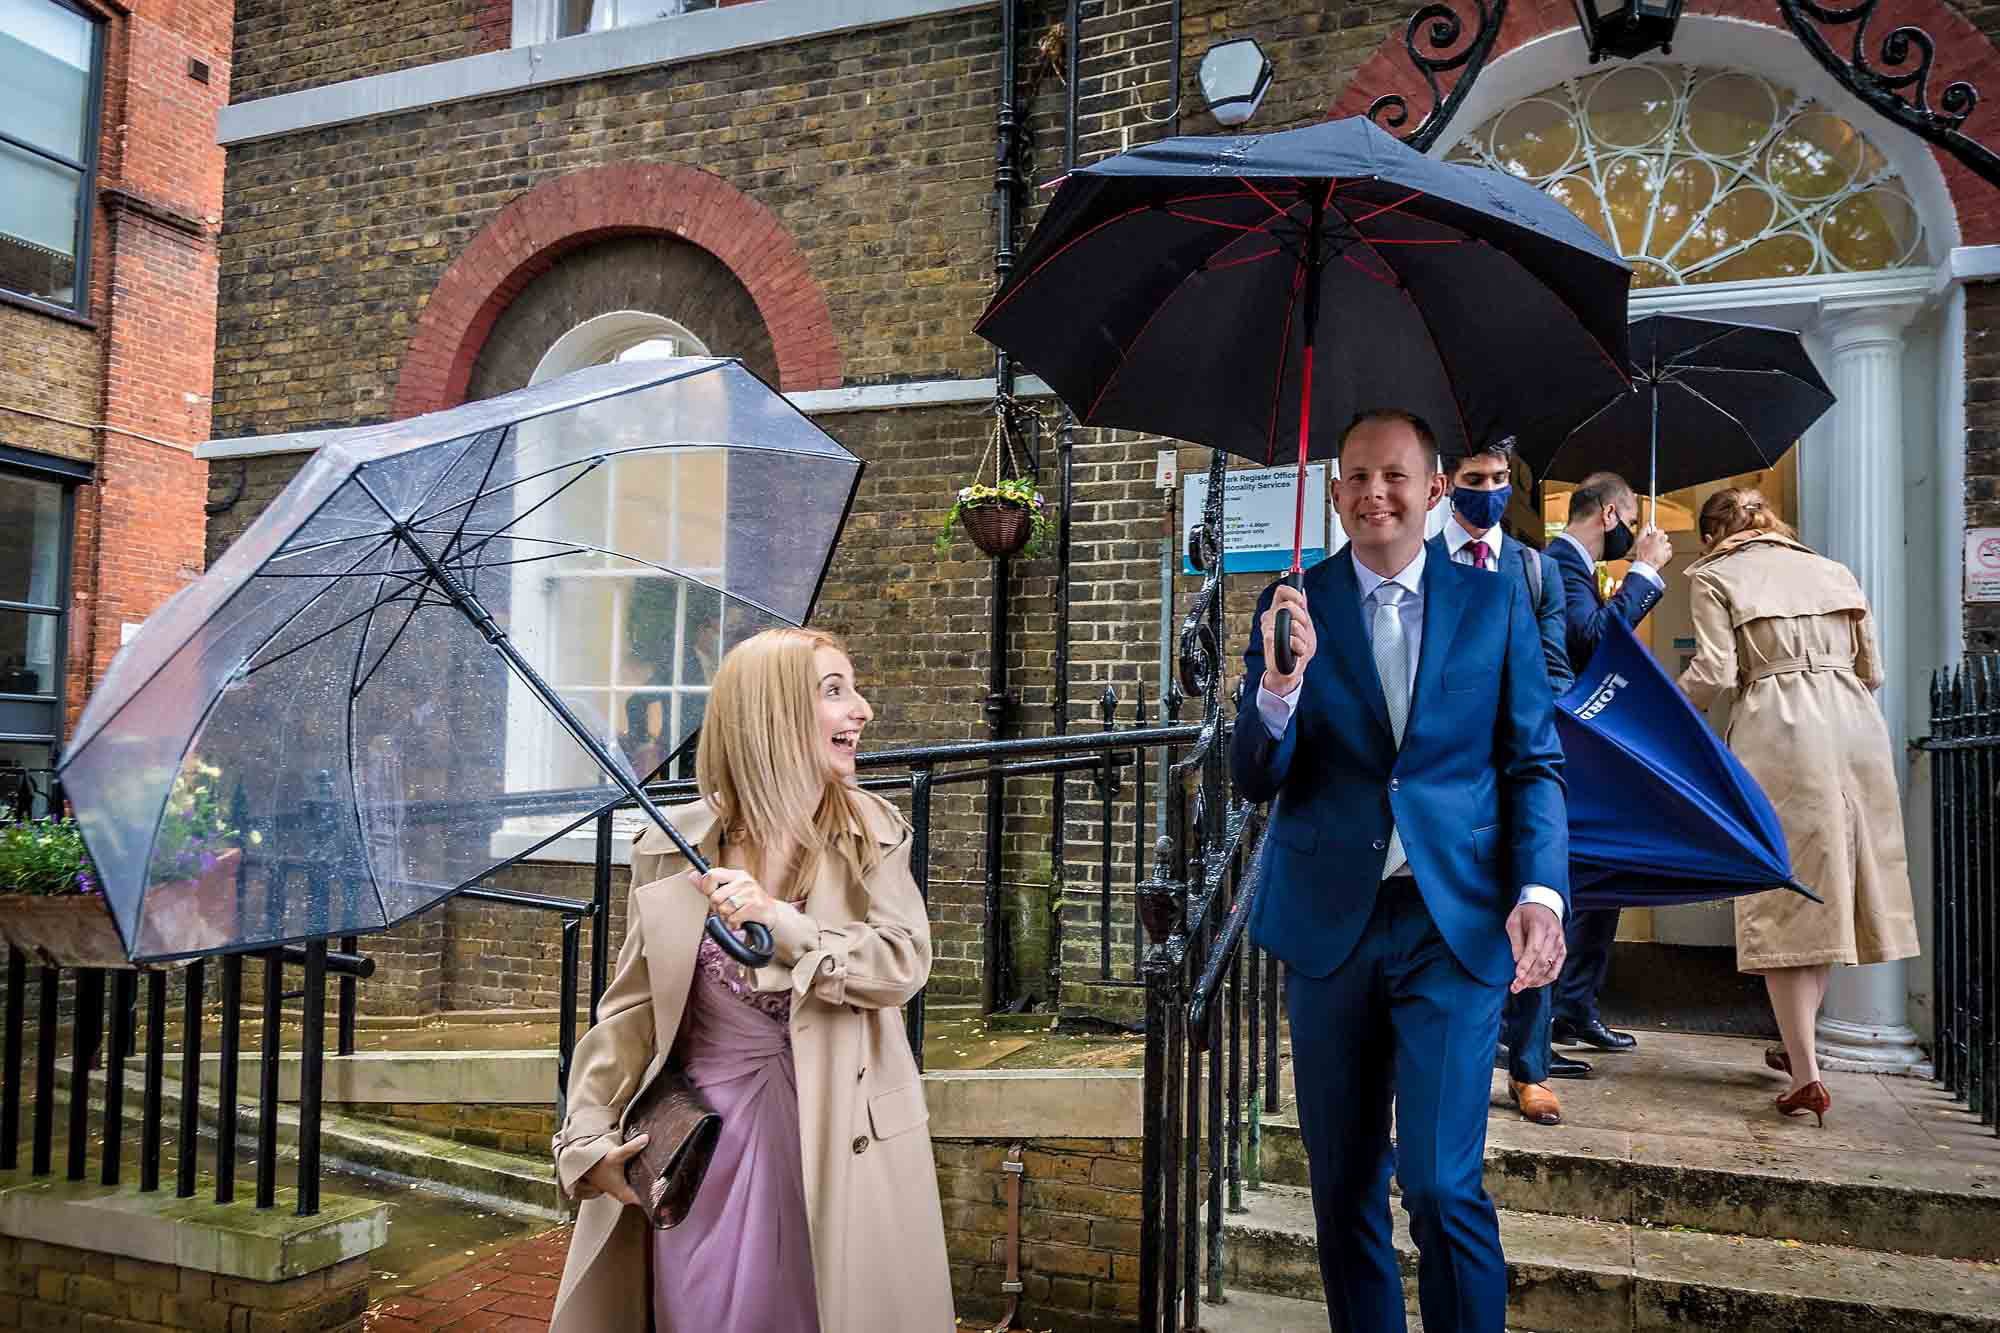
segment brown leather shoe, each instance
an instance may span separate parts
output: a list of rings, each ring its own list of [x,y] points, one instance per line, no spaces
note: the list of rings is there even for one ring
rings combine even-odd
[[[1527,1084],[1509,1078],[1510,1094],[1525,1120],[1542,1125],[1556,1125],[1562,1122],[1559,1100],[1547,1084]]]

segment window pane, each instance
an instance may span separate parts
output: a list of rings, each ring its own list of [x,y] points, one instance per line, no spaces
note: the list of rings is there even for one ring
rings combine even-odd
[[[0,287],[68,306],[75,302],[75,253],[82,174],[0,142]]]
[[[14,137],[77,161],[85,161],[94,25],[82,15],[46,0],[0,0],[0,84],[8,88],[7,132]]]
[[[59,606],[63,601],[57,583],[61,555],[62,491],[58,484],[31,479],[0,476],[0,600]]]
[[[50,814],[48,800],[53,780],[53,747],[43,743],[0,741],[0,819],[23,814],[32,819]]]
[[[15,611],[0,611],[0,694],[49,695],[55,692],[54,662],[59,616]]]

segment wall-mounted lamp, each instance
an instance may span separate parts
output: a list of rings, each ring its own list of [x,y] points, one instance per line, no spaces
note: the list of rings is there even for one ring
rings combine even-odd
[[[1594,64],[1607,56],[1630,60],[1656,49],[1671,55],[1671,44],[1683,7],[1683,0],[1572,0],[1588,45],[1590,62]]]
[[[1255,39],[1245,38],[1220,43],[1208,49],[1199,65],[1198,80],[1209,111],[1222,126],[1231,127],[1243,124],[1255,113],[1270,85],[1273,73],[1272,65]]]

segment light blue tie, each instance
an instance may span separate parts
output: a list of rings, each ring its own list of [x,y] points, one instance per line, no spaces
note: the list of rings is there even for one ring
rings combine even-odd
[[[1375,604],[1372,626],[1373,657],[1383,689],[1393,736],[1399,749],[1404,737],[1409,699],[1408,643],[1399,607],[1406,590],[1394,581],[1384,581],[1372,594]],[[1407,860],[1399,833],[1392,827],[1382,875],[1385,879],[1404,866]]]

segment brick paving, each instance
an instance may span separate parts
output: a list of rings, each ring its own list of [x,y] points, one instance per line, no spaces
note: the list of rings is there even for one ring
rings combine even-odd
[[[546,1333],[572,1228],[565,1225],[528,1239],[437,1280],[374,1305],[364,1315],[363,1327],[370,1333],[419,1333],[448,1328],[454,1333]]]

